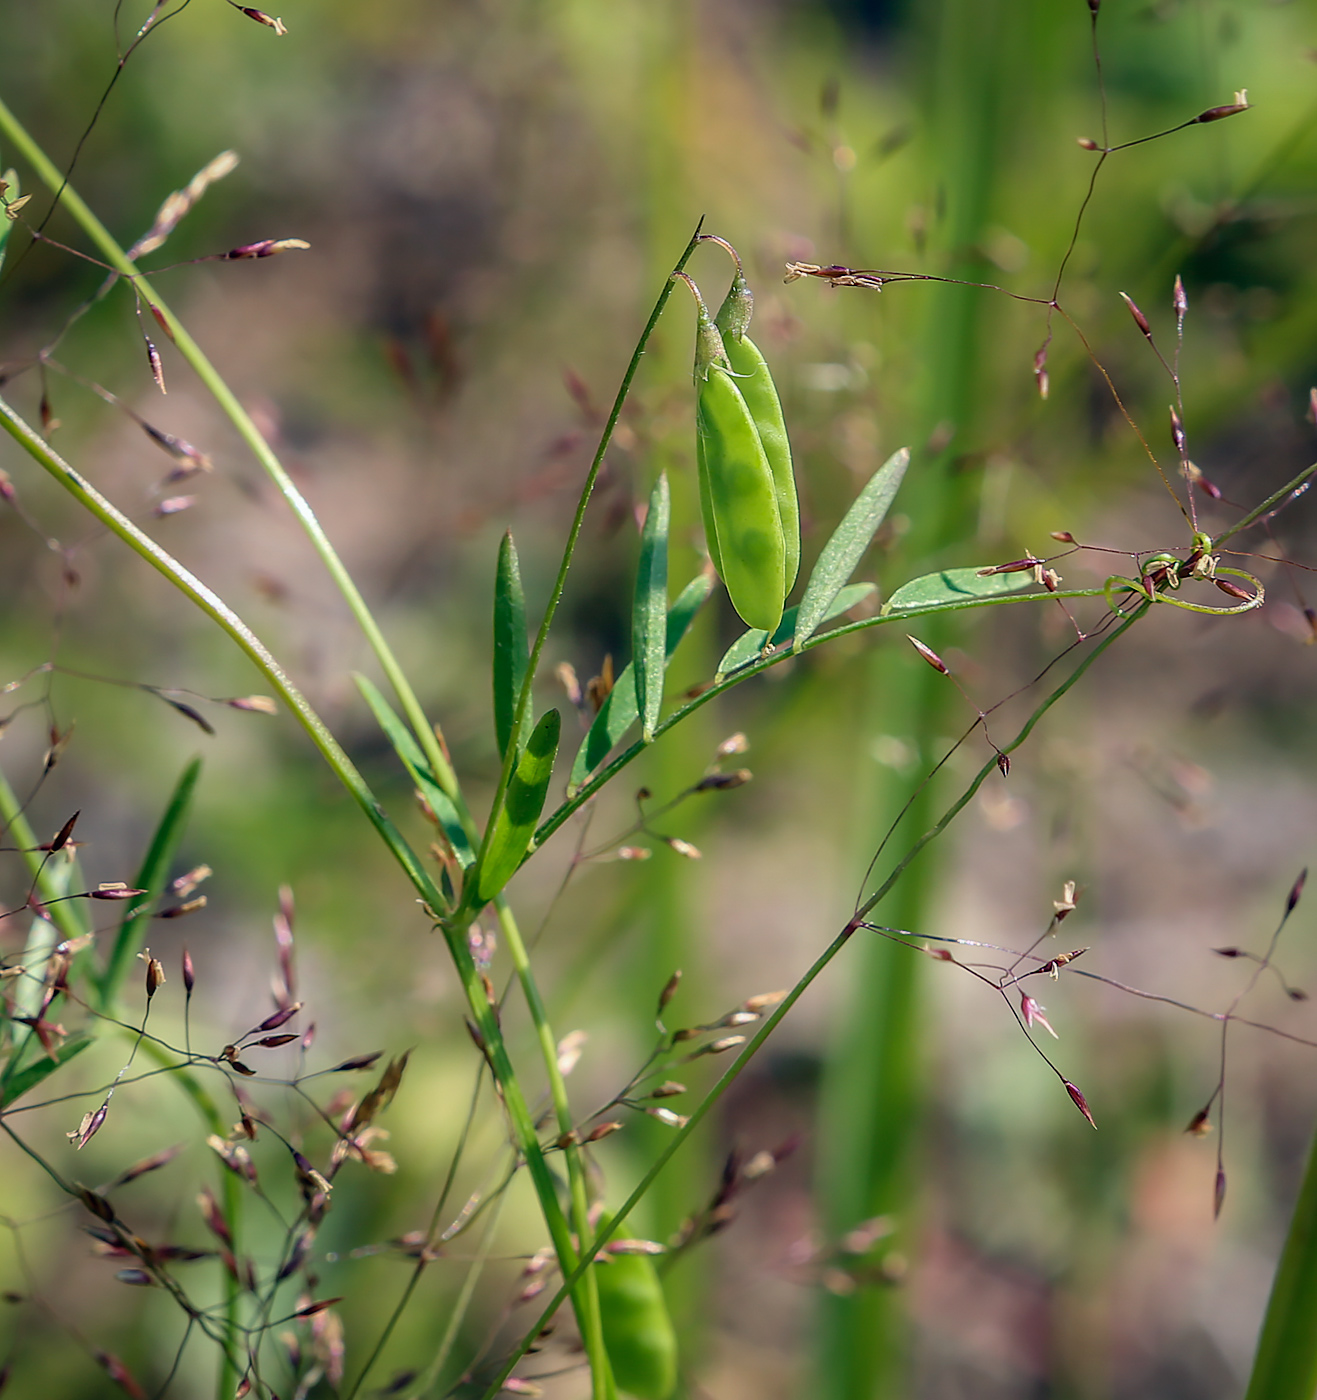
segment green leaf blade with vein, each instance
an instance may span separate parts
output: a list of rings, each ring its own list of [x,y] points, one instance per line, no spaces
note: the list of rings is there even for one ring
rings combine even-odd
[[[884,605],[883,615],[921,611],[933,611],[1017,592],[1025,588],[1036,586],[1032,572],[1026,571],[983,575],[977,567],[966,567],[946,570],[920,577],[903,585],[894,592]]]
[[[900,485],[909,463],[909,449],[901,448],[880,467],[863,489],[823,549],[816,563],[799,607],[792,649],[798,652],[823,622],[834,599],[847,582],[883,520]]]
[[[546,798],[560,737],[561,716],[555,708],[544,714],[533,730],[509,782],[503,804],[497,813],[486,836],[473,878],[477,902],[482,906],[495,898],[516,871],[527,851]]]
[[[632,664],[637,712],[641,719],[643,740],[651,743],[662,705],[666,659],[667,574],[670,497],[666,473],[660,473],[650,497],[643,531],[633,610],[633,657]]]
[[[632,668],[629,664],[622,672],[598,713],[575,758],[568,783],[569,793],[580,787],[592,771],[600,765],[638,717]],[[668,611],[665,636],[665,663],[670,661],[695,616],[712,591],[714,580],[712,573],[705,571],[689,582]]]
[[[762,629],[750,629],[731,645],[718,664],[715,681],[755,660],[767,646],[777,647],[791,641],[796,631],[799,607],[786,609],[781,621],[771,637]],[[874,592],[877,587],[872,582],[845,586],[834,597],[815,628],[842,615]]]
[[[500,757],[505,756],[512,734],[518,701],[528,665],[529,655],[525,599],[516,548],[510,530],[501,539],[497,565],[493,628],[493,705],[497,745]],[[530,729],[530,716],[528,711],[518,742],[520,748]]]
[[[56,1049],[53,1058],[49,1056],[19,1071],[0,1085],[0,1106],[7,1108],[19,1098],[30,1091],[42,1082],[53,1072],[67,1063],[93,1043],[92,1037],[70,1040]]]
[[[453,849],[464,869],[474,863],[475,853],[457,809],[435,779],[413,734],[372,683],[364,676],[356,673],[354,680],[386,737],[414,783],[434,811]]]

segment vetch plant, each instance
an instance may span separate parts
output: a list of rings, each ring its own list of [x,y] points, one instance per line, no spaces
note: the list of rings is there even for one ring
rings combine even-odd
[[[511,531],[503,533],[494,570],[491,713],[498,772],[487,810],[473,806],[470,784],[304,494],[249,412],[136,263],[159,248],[223,169],[214,162],[163,204],[149,231],[125,252],[7,107],[0,105],[0,138],[97,251],[78,255],[105,277],[84,310],[124,286],[146,346],[146,372],[163,393],[164,365],[147,313],[238,432],[299,522],[348,607],[393,695],[358,675],[359,692],[415,794],[431,848],[421,853],[279,660],[235,609],[54,449],[46,376],[62,373],[52,342],[26,365],[42,380],[37,427],[3,397],[0,423],[29,460],[223,630],[256,667],[379,837],[445,946],[461,987],[478,1084],[429,1224],[392,1242],[412,1268],[385,1325],[369,1340],[344,1331],[349,1299],[320,1290],[319,1239],[349,1181],[348,1164],[391,1175],[380,1119],[405,1083],[409,1051],[397,1046],[320,1066],[294,964],[292,895],[275,916],[274,1009],[211,1054],[194,1048],[191,1015],[197,975],[186,952],[176,980],[147,946],[147,922],[196,912],[199,871],[170,879],[201,767],[184,770],[136,877],[89,887],[78,876],[73,816],[45,843],[26,818],[31,802],[0,782],[0,819],[27,871],[27,942],[4,960],[9,981],[0,1127],[93,1222],[93,1239],[124,1266],[118,1282],[166,1294],[187,1322],[178,1359],[195,1334],[219,1351],[218,1395],[311,1396],[318,1386],[351,1397],[380,1387],[376,1367],[425,1274],[454,1241],[471,1241],[465,1280],[423,1365],[386,1386],[393,1395],[530,1393],[576,1355],[552,1333],[570,1306],[593,1400],[625,1394],[663,1400],[689,1381],[661,1282],[664,1269],[732,1222],[736,1198],[790,1154],[788,1144],[728,1163],[716,1193],[671,1240],[632,1239],[626,1223],[659,1176],[822,972],[862,934],[962,967],[996,992],[1089,1125],[1102,1119],[1034,1029],[1056,1034],[1035,991],[1043,978],[1090,976],[1137,996],[1174,1000],[1072,965],[1089,950],[1051,942],[1077,903],[1072,881],[1044,933],[1019,950],[878,923],[878,911],[918,858],[1025,743],[1046,714],[1160,603],[1221,620],[1260,609],[1265,588],[1223,545],[1299,498],[1315,464],[1220,530],[1201,529],[1194,491],[1218,501],[1188,455],[1178,356],[1163,358],[1148,318],[1129,301],[1136,326],[1173,380],[1175,472],[1166,473],[1059,294],[1088,203],[1080,212],[1049,298],[1004,294],[1045,311],[1047,338],[1033,361],[1040,397],[1052,392],[1046,366],[1054,315],[1073,330],[1183,513],[1189,540],[1154,549],[1099,546],[1057,529],[1058,552],[935,568],[888,589],[865,616],[879,585],[856,577],[916,464],[903,447],[869,475],[804,571],[796,480],[783,405],[765,359],[748,335],[751,294],[733,245],[696,228],[661,287],[632,352],[587,470],[547,599],[529,598]],[[896,822],[876,849],[849,918],[787,992],[751,994],[717,1020],[668,1028],[679,973],[658,993],[656,1048],[603,1105],[584,1115],[567,1088],[583,1044],[555,1027],[535,956],[507,893],[514,878],[569,823],[582,833],[567,879],[593,858],[642,854],[627,842],[642,833],[691,858],[699,848],[651,825],[696,796],[740,788],[750,772],[721,766],[746,745],[726,740],[705,774],[654,810],[642,788],[637,822],[588,851],[583,833],[601,792],[687,720],[734,688],[817,650],[891,625],[966,699],[974,718],[911,795],[911,804],[981,735],[990,754],[931,824],[909,839]],[[668,473],[654,473],[641,526],[630,606],[631,659],[610,686],[603,678],[568,769],[562,712],[539,704],[536,688],[604,462],[677,279],[694,294],[697,311],[693,460],[709,562],[672,597],[668,577],[680,516]],[[94,1189],[24,1139],[21,1114],[67,1105],[29,1097],[103,1035],[131,1044],[114,1081],[67,1095],[90,1106],[67,1137],[78,1153],[112,1120],[115,1091],[150,1076],[176,1082],[202,1120],[218,1171],[198,1205],[210,1248],[149,1240],[135,1229],[119,1189],[171,1159],[147,1158]],[[1017,689],[1034,706],[1008,739],[988,734],[1006,700],[980,706],[949,650],[906,631],[916,622],[1020,602],[1060,611],[1074,639]],[[1301,1223],[1284,1258],[1252,1396],[1297,1394],[1317,1349],[1299,1335],[1314,1247]],[[496,1244],[498,1212],[520,1182],[528,1180],[549,1244],[528,1249],[504,1312],[479,1346],[461,1335]],[[807,1262],[835,1292],[900,1278],[886,1225],[869,1221]],[[695,689],[674,694],[669,670],[700,612],[717,594],[716,573],[745,627]],[[608,1178],[598,1145],[645,1119],[670,1131],[626,1195]],[[492,1088],[502,1135],[483,1182],[462,1205],[453,1194],[483,1085]],[[959,278],[789,261],[785,277],[862,290]],[[173,460],[169,482],[211,469],[211,456],[149,423],[102,385],[86,382],[107,404],[123,408]],[[709,240],[733,255],[733,284],[715,319],[686,267]],[[1224,1098],[1226,1036],[1241,999],[1274,964],[1275,938],[1239,997],[1222,1013],[1173,1003],[1221,1022],[1221,1079],[1193,1131]],[[4,225],[61,250],[6,176]],[[309,248],[302,238],[260,238],[210,258],[231,263]],[[131,681],[201,728],[210,727],[190,691]],[[503,968],[517,986],[537,1064],[507,1031],[511,992],[495,984]],[[183,1044],[150,1030],[150,1012],[183,990]],[[222,1281],[219,1302],[203,1301],[179,1276],[190,1263],[211,1267]],[[369,1072],[388,1054],[372,1088],[320,1097],[319,1079]],[[1101,583],[1066,588],[1058,565],[1103,559]],[[117,1354],[96,1353],[103,1370],[128,1394],[147,1393]],[[82,916],[95,900],[129,905],[113,935]],[[707,1061],[726,1067],[693,1103],[681,1078]],[[1201,125],[1249,110],[1243,94],[1182,124]],[[284,1117],[252,1097],[256,1084],[288,1090]],[[129,1015],[129,972],[145,966],[141,1017]],[[1171,295],[1179,347],[1189,303],[1178,277]],[[261,1063],[280,1050],[298,1057],[294,1073],[264,1073]],[[70,735],[54,728],[41,778],[58,764]],[[220,702],[240,710],[271,712],[275,701],[254,695]],[[278,1220],[274,1248],[261,1244],[263,1212]],[[52,1018],[61,1003],[83,1023],[72,1033]],[[550,1345],[553,1364],[514,1370]],[[1119,146],[1106,143],[1105,115],[1096,173]],[[1224,1202],[1226,1169],[1219,1158],[1214,1209]],[[19,511],[22,492],[5,476],[5,501]],[[238,6],[281,35],[283,22]],[[1297,1221],[1311,1214],[1308,1184]]]

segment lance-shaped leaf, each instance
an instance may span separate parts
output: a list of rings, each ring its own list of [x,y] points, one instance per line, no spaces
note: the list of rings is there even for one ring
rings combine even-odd
[[[650,497],[643,531],[633,610],[632,641],[635,700],[645,743],[651,742],[661,709],[666,658],[668,535],[670,515],[670,496],[666,473],[660,473]]]
[[[510,778],[503,803],[487,833],[474,877],[477,902],[482,905],[493,899],[512,877],[526,853],[545,801],[559,741],[561,722],[557,709],[546,711],[535,727]]]
[[[53,1048],[49,1055],[27,1067],[16,1072],[0,1085],[0,1104],[6,1108],[46,1079],[49,1075],[79,1054],[94,1042],[89,1036],[78,1039],[71,1039],[60,1046]]]
[[[502,538],[498,556],[493,628],[493,703],[497,745],[500,756],[505,756],[512,732],[518,699],[523,685],[529,658],[525,600],[515,545],[510,530]],[[519,748],[530,729],[529,706],[519,739]]]
[[[826,619],[833,601],[849,579],[882,522],[901,483],[909,462],[909,449],[903,448],[891,456],[875,473],[847,512],[818,558],[799,606],[792,648],[797,652]]]
[[[882,607],[883,614],[937,611],[1017,592],[1025,588],[1036,586],[1032,572],[985,573],[979,568],[970,567],[946,570],[918,578],[903,585],[895,591]]]
[[[364,676],[356,673],[354,680],[380,726],[415,785],[436,815],[453,850],[464,869],[473,864],[475,854],[456,807],[437,782],[413,734],[372,683]]]
[[[799,607],[792,607],[785,611],[781,621],[771,637],[762,629],[750,629],[734,642],[718,663],[715,681],[756,659],[767,646],[779,646],[791,640],[795,634],[798,619]],[[834,597],[826,612],[817,625],[821,625],[846,612],[875,591],[874,583],[862,583],[845,586]]]
[[[599,765],[637,719],[636,689],[629,664],[621,674],[598,713],[574,761],[568,784],[569,794],[579,788],[595,768]],[[712,591],[714,579],[711,573],[703,571],[686,586],[668,611],[665,635],[665,664],[669,662],[699,609]]]
[[[165,887],[169,870],[183,837],[194,791],[203,765],[199,758],[189,762],[180,776],[153,836],[135,881],[135,887],[148,892],[130,905],[120,926],[106,967],[98,980],[101,1005],[106,1008],[111,1004],[142,943],[153,906]]]

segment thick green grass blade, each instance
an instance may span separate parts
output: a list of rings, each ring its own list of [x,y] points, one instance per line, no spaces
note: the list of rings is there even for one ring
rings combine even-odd
[[[718,664],[715,681],[756,659],[768,645],[778,646],[792,640],[797,626],[799,606],[786,609],[780,623],[771,636],[761,629],[749,629],[728,648]],[[874,592],[876,587],[873,583],[860,583],[842,588],[834,597],[816,627],[843,614]]]
[[[605,758],[637,719],[636,689],[629,664],[622,672],[598,713],[574,761],[568,784],[569,794],[579,788],[589,775]],[[665,637],[665,664],[669,662],[697,613],[712,591],[714,581],[712,573],[704,572],[691,581],[682,591],[667,614]]]
[[[527,851],[546,798],[559,742],[561,717],[555,708],[546,712],[534,728],[509,782],[503,804],[497,813],[485,840],[473,879],[477,902],[483,906],[497,895],[516,871]]]
[[[7,1108],[23,1095],[37,1086],[56,1070],[62,1067],[93,1043],[91,1036],[78,1039],[71,1039],[55,1050],[53,1057],[47,1056],[0,1082],[0,1107]]]
[[[529,655],[525,600],[515,545],[510,530],[502,538],[498,556],[493,626],[493,703],[497,745],[500,757],[505,757],[515,721],[516,708],[528,665]],[[530,727],[529,710],[519,742],[523,744]]]
[[[413,734],[372,683],[364,676],[357,674],[353,676],[359,690],[412,780],[436,814],[453,850],[465,870],[474,862],[475,855],[456,807],[435,779]]]
[[[135,886],[148,892],[135,900],[121,923],[108,961],[97,982],[101,1007],[106,1008],[113,1004],[123,980],[143,942],[144,931],[155,905],[165,888],[169,869],[181,842],[195,789],[202,767],[202,760],[196,757],[183,770],[153,836],[145,857],[136,877]]]
[[[650,743],[661,710],[666,662],[666,640],[668,541],[670,514],[670,495],[666,473],[660,473],[650,497],[643,531],[633,610],[633,655],[632,664],[637,711],[641,719],[643,740]]]
[[[16,171],[10,169],[3,172],[0,178],[7,187],[4,191],[4,199],[11,204],[20,197],[19,179]],[[14,223],[9,217],[0,216],[0,269],[3,269],[7,242]]]
[[[1245,1400],[1310,1400],[1317,1391],[1317,1141],[1315,1137],[1269,1298]]]
[[[982,575],[977,568],[968,567],[942,571],[917,578],[899,587],[885,603],[882,610],[883,614],[935,610],[948,605],[1007,594],[1035,586],[1033,574],[1029,571]]]
[[[891,456],[875,473],[847,512],[818,558],[799,606],[793,646],[797,652],[826,619],[834,599],[849,579],[882,522],[901,483],[909,463],[909,449],[903,448]]]

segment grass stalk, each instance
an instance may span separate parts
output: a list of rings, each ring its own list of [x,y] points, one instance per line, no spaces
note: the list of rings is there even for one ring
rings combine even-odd
[[[826,1236],[832,1240],[876,1216],[894,1216],[899,1231],[874,1250],[875,1273],[889,1249],[910,1249],[922,1122],[924,1049],[920,961],[887,940],[875,940],[859,951],[852,992],[825,1072],[819,1200]],[[949,254],[948,275],[984,281],[982,257],[974,253],[991,218],[993,186],[1003,132],[1003,100],[1009,84],[1007,36],[1018,27],[1002,0],[945,0],[926,13],[923,40],[932,110],[940,114],[930,133],[931,163],[940,170],[948,195],[948,220],[940,241]],[[954,471],[953,453],[969,450],[983,376],[981,346],[986,299],[949,286],[939,286],[925,299],[921,391],[914,441],[940,438],[945,443],[910,472],[903,506],[913,525],[902,557],[922,569],[967,532],[967,482]],[[908,1393],[908,1327],[902,1294],[874,1278],[847,1292],[821,1295],[814,1394],[829,1400],[895,1399]],[[882,649],[869,658],[869,714],[878,731],[900,736],[926,771],[949,724],[954,695],[943,678],[916,657]],[[902,831],[923,831],[936,817],[937,780],[922,787],[903,816],[904,793],[875,765],[874,787],[862,826],[870,852],[898,820]],[[901,927],[918,928],[926,923],[939,870],[928,856],[907,858],[882,887],[892,895],[885,906]],[[921,624],[921,639],[939,653],[954,641],[954,622],[939,616]]]

